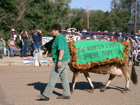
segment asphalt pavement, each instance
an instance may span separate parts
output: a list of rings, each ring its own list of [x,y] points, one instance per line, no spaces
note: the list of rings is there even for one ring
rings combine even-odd
[[[1,66],[0,69],[0,105],[140,105],[140,84],[134,85],[130,81],[130,90],[132,90],[124,94],[121,93],[121,90],[124,89],[125,85],[125,79],[123,75],[121,78],[115,78],[111,83],[109,86],[108,90],[104,92],[100,92],[100,87],[102,87],[107,80],[109,76],[108,74],[106,75],[90,73],[91,80],[95,87],[94,93],[90,93],[86,90],[89,89],[89,85],[86,80],[84,76],[85,75],[80,74],[77,81],[74,93],[70,95],[72,97],[68,100],[61,99],[57,99],[58,96],[62,94],[62,87],[60,79],[59,78],[57,82],[53,93],[49,101],[39,101],[35,100],[38,99],[37,96],[38,95],[43,92],[43,91],[49,80],[49,78],[51,67],[47,66],[36,67],[30,66],[21,66],[14,65],[10,66]],[[72,79],[73,73],[68,69],[68,75],[70,86]],[[135,66],[138,77],[139,82],[140,81],[139,76],[140,78],[140,66]],[[20,58],[4,58],[10,61],[14,59],[18,61],[17,59],[22,59]],[[131,67],[129,67],[129,68],[131,72]]]

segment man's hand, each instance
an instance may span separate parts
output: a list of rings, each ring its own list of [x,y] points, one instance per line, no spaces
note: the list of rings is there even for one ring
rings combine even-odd
[[[57,63],[57,67],[60,68],[62,67],[62,65],[61,61],[58,61]]]

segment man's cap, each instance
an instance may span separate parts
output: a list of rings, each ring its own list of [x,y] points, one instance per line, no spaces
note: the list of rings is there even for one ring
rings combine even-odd
[[[11,32],[15,32],[15,29],[12,29]]]
[[[96,34],[95,36],[94,34],[93,38],[97,38]]]
[[[139,36],[135,36],[136,40],[138,37]]]

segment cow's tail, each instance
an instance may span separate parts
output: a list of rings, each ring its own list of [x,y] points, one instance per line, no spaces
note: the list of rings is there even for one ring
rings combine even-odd
[[[134,64],[132,64],[131,77],[131,81],[132,79],[133,84],[137,84],[138,82],[138,78],[137,74],[135,70]]]

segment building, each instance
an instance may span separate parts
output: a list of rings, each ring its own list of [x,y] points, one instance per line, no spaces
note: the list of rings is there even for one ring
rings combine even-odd
[[[128,33],[134,34],[134,26],[135,24],[133,23],[129,23],[128,26]],[[136,32],[138,32],[140,29],[140,18],[138,18],[136,24]]]

